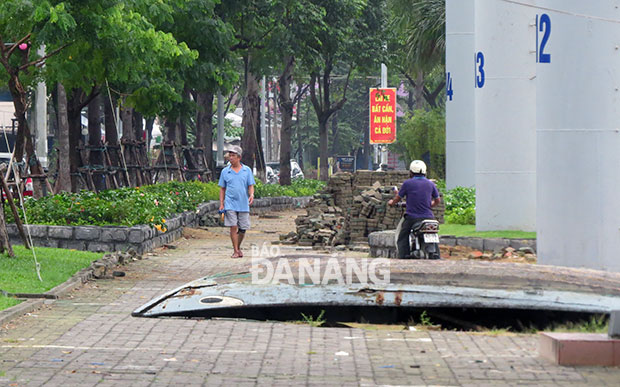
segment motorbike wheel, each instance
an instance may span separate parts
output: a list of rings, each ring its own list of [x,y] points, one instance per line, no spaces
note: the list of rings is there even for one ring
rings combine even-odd
[[[427,244],[424,246],[426,255],[427,255],[427,259],[435,260],[440,259],[440,252],[439,245],[435,243],[431,243],[433,244]]]

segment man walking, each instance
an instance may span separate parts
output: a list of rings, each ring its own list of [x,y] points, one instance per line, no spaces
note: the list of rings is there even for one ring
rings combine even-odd
[[[250,168],[241,163],[242,148],[238,146],[232,146],[228,152],[228,159],[231,164],[222,170],[219,181],[220,191],[220,211],[225,211],[225,218],[224,222],[225,226],[230,227],[230,234],[233,250],[232,258],[237,258],[244,257],[240,247],[245,235],[246,230],[250,229],[250,221],[249,206],[254,202],[254,188],[255,182],[253,174]]]

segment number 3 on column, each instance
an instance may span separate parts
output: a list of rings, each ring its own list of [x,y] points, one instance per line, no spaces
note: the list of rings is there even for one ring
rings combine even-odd
[[[475,87],[477,88],[481,88],[484,86],[485,82],[484,59],[484,54],[480,51],[475,54],[475,63],[476,67],[475,80]]]

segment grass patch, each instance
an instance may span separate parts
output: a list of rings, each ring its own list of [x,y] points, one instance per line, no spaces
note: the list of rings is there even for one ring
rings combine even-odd
[[[96,253],[62,249],[37,247],[35,251],[41,267],[41,275],[43,282],[39,281],[36,272],[32,252],[21,246],[13,246],[16,258],[9,258],[5,255],[0,255],[0,288],[10,293],[43,293],[64,282],[79,270],[88,266],[94,261],[102,257],[102,253]],[[10,306],[6,302],[6,296],[0,299],[0,310]]]
[[[0,295],[0,310],[3,310],[18,304],[22,302],[22,300],[17,299]]]
[[[447,224],[441,224],[439,232],[440,235],[451,235],[459,237],[470,237],[493,238],[502,238],[525,239],[536,239],[536,232],[515,231],[511,230],[499,231],[487,231],[479,232],[475,230],[475,225]]]

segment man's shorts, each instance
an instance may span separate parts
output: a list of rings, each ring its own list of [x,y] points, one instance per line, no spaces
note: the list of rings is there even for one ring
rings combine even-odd
[[[225,213],[224,225],[227,227],[232,227],[237,226],[243,230],[248,230],[250,227],[250,212],[240,212],[229,210],[228,209]]]

